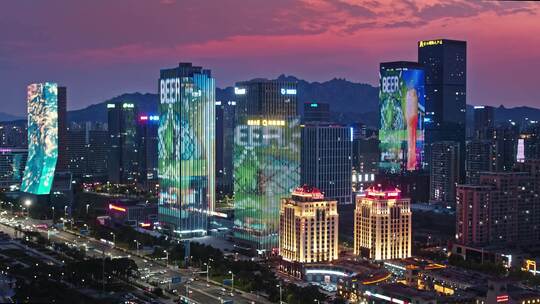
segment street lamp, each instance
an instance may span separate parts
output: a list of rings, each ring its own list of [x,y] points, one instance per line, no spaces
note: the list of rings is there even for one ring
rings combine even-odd
[[[206,267],[206,278],[207,286],[209,286],[209,269],[211,268],[209,264],[211,260],[212,261],[214,260],[210,258],[207,263],[204,263],[204,264]]]
[[[89,209],[90,204],[86,204],[86,214],[88,217]]]
[[[166,266],[168,269],[168,255],[169,255],[167,251],[166,250],[162,251],[166,254]]]
[[[320,304],[320,301],[318,299],[314,299],[314,303],[315,302],[318,304]]]
[[[229,271],[229,274],[231,274],[231,296],[234,292],[234,273],[231,271]]]
[[[51,207],[52,211],[52,222],[54,225],[54,217],[55,207],[53,206]]]
[[[112,232],[109,233],[113,236],[113,246],[115,246],[115,234]]]
[[[139,247],[140,243],[136,240],[132,240],[136,243],[136,252],[138,256],[139,254]]]
[[[283,303],[282,302],[282,286],[283,285],[279,284],[275,286],[278,287],[279,287],[279,304]]]
[[[26,205],[27,211],[27,219],[29,216],[29,207],[31,206],[32,202],[30,199],[26,199],[24,203],[25,207]]]
[[[67,216],[67,206],[68,208],[67,204],[64,208],[64,216],[67,220],[68,217]]]

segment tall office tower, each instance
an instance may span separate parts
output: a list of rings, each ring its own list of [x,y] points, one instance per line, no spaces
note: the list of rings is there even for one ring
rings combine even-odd
[[[459,181],[460,173],[460,157],[461,159],[459,143],[450,141],[444,141],[442,142],[437,142],[432,145],[431,162],[434,165],[430,167],[430,200],[436,202],[445,204],[447,206],[455,206],[456,190],[456,186]]]
[[[211,75],[211,71],[198,66],[194,66],[190,63],[179,63],[178,67],[160,70],[159,89],[160,100],[159,111],[160,118],[158,132],[158,169],[160,188],[158,211],[158,216],[163,225],[179,237],[206,235],[208,226],[208,215],[214,211],[215,201],[215,80]]]
[[[331,122],[330,115],[330,106],[328,103],[312,102],[310,103],[304,103],[303,121],[304,123],[321,122]]]
[[[494,114],[494,107],[490,106],[474,106],[474,134],[473,138],[478,139],[484,139],[486,135],[494,128],[494,121],[495,123]]]
[[[66,151],[68,155],[69,160],[68,165],[68,170],[72,173],[73,177],[77,178],[81,178],[86,174],[88,169],[87,158],[89,156],[87,150],[87,129],[81,126],[72,125],[67,132],[67,144]]]
[[[236,101],[216,101],[216,181],[217,183],[216,194],[222,197],[226,195],[232,195],[233,191],[233,158],[234,130],[236,123]]]
[[[56,172],[63,172],[68,170],[69,162],[69,157],[67,149],[67,140],[68,142],[67,133],[67,91],[66,87],[59,86],[57,98],[58,98],[58,157],[56,165]]]
[[[0,189],[4,189],[15,190],[20,188],[29,150],[20,148],[0,148]]]
[[[352,151],[353,159],[352,163],[353,173],[353,179],[352,179],[354,191],[359,192],[363,192],[374,183],[376,174],[378,173],[380,154],[379,141],[376,134],[373,134],[368,137],[360,136],[353,139],[353,147]]]
[[[301,185],[312,185],[322,191],[327,199],[338,201],[339,204],[352,204],[352,129],[343,125],[319,123],[307,124],[302,128],[301,143]]]
[[[94,126],[88,131],[87,154],[87,173],[96,178],[104,179],[103,178],[108,176],[108,168],[107,164],[109,135],[108,131],[102,126]]]
[[[28,157],[21,187],[21,191],[36,195],[42,195],[50,193],[53,181],[58,155],[58,86],[56,83],[46,82],[30,84],[27,88],[28,118]]]
[[[319,189],[309,186],[304,186],[293,190],[291,198],[283,198],[281,201],[280,211],[279,242],[279,253],[285,261],[303,263],[314,263],[329,262],[338,258],[338,222],[339,218],[336,201],[327,199]]]
[[[471,140],[466,143],[466,154],[465,158],[466,182],[468,184],[475,184],[479,182],[480,172],[490,172],[497,171],[497,145],[495,141],[489,140]]]
[[[381,154],[380,169],[388,173],[397,173],[420,170],[424,168],[424,119],[425,113],[424,90],[424,70],[420,64],[413,62],[388,62],[380,64],[380,72],[379,76],[380,82],[379,92],[380,114],[380,126],[379,135]]]
[[[410,199],[401,197],[401,191],[396,188],[389,190],[384,189],[379,186],[368,190],[365,197],[357,197],[355,210],[354,237],[354,254],[374,260],[381,260],[407,258],[411,256],[412,222],[412,215],[410,207]]]
[[[486,172],[480,174],[480,182],[476,185],[458,185],[457,193],[456,224],[456,233],[457,243],[474,246],[495,245],[508,245],[527,246],[540,244],[540,210],[536,207],[540,202],[537,187],[538,183],[536,179],[538,175],[526,171],[522,172]]]
[[[425,94],[426,114],[425,121],[426,143],[426,159],[430,159],[430,145],[439,141],[456,141],[460,143],[460,155],[465,155],[466,123],[466,42],[453,40],[441,39],[437,40],[418,41],[418,62],[425,67]],[[464,157],[459,167],[464,168]],[[462,172],[461,181],[464,177],[464,169]]]
[[[513,123],[506,124],[496,127],[493,133],[493,139],[496,143],[497,147],[497,167],[498,171],[511,171],[517,159],[517,150],[519,134],[519,128]]]
[[[280,199],[289,195],[300,184],[300,133],[299,118],[297,114],[297,95],[296,82],[255,79],[255,80],[237,83],[235,89],[237,101],[237,121],[233,154],[235,205],[234,236],[239,243],[258,249],[262,252],[277,249],[278,245],[279,215]]]
[[[109,147],[108,162],[109,182],[115,184],[134,184],[138,181],[139,175],[139,163],[138,148],[139,138],[137,124],[138,115],[136,106],[130,102],[107,103],[108,115]]]
[[[139,135],[139,175],[140,177],[138,182],[147,190],[152,190],[157,185],[158,181],[158,135],[159,115],[150,114],[139,115],[138,121]]]

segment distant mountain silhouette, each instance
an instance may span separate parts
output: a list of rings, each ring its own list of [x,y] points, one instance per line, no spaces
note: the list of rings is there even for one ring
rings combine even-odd
[[[19,116],[15,116],[7,113],[1,112],[0,113],[0,121],[12,121],[19,120],[22,118]]]
[[[277,79],[281,80],[296,81],[298,85],[299,112],[303,111],[303,102],[325,102],[331,104],[332,118],[340,123],[362,122],[374,127],[378,125],[379,118],[378,103],[378,88],[368,84],[356,83],[343,79],[336,78],[323,82],[309,82],[292,76],[280,75]],[[137,105],[140,113],[157,113],[158,103],[158,95],[151,93],[126,93],[103,102],[89,106],[83,109],[68,112],[68,120],[73,122],[96,121],[107,122],[107,113],[106,104],[112,102],[131,102]],[[500,105],[495,112],[495,118],[497,122],[512,120],[521,123],[525,117],[535,120],[540,120],[540,109],[525,107],[506,108]],[[216,88],[216,100],[226,101],[235,99],[233,87]],[[473,106],[467,105],[467,117],[472,125]],[[0,112],[0,121],[6,121]],[[18,119],[9,115],[7,120]]]

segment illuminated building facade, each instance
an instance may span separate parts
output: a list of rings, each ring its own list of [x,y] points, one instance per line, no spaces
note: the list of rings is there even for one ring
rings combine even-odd
[[[328,262],[338,258],[338,222],[339,218],[337,210],[337,202],[334,200],[327,200],[318,188],[308,186],[304,186],[293,190],[291,198],[283,198],[281,202],[280,211],[280,227],[279,250],[280,254],[284,260],[292,262],[305,263],[313,263]]]
[[[379,90],[380,124],[379,136],[381,153],[380,164],[380,169],[389,173],[400,173],[404,171],[416,171],[424,168],[424,119],[425,113],[424,90],[424,71],[422,66],[414,62],[387,62],[380,64],[380,83]]]
[[[208,215],[214,211],[215,197],[215,80],[211,75],[211,71],[198,66],[194,66],[190,63],[180,63],[178,67],[160,70],[159,89],[160,102],[159,108],[158,147],[158,171],[160,190],[158,212],[160,221],[168,230],[180,237],[206,235],[208,226]]]
[[[21,187],[22,192],[38,195],[42,195],[50,193],[53,182],[58,155],[58,86],[56,83],[46,82],[30,84],[27,88],[28,116],[28,156]]]
[[[286,197],[300,184],[300,131],[299,118],[297,114],[297,95],[296,82],[257,79],[250,81],[237,83],[235,89],[237,104],[237,117],[235,130],[233,156],[235,204],[234,236],[236,241],[248,247],[263,251],[269,251],[278,248],[279,208],[281,198]]]
[[[465,155],[466,123],[466,77],[467,51],[466,42],[446,39],[419,41],[418,46],[418,62],[425,68],[425,102],[426,106],[425,127],[426,149],[426,159],[430,160],[431,144],[440,141],[455,141],[460,143],[460,155]],[[464,161],[462,157],[460,167],[464,169]],[[465,177],[461,176],[460,181]]]
[[[320,123],[311,123],[302,126],[301,147],[301,184],[311,185],[321,190],[326,198],[332,200],[337,200],[339,204],[352,204],[352,128],[345,126],[336,124]]]
[[[432,144],[431,163],[435,165],[430,166],[430,201],[438,203],[442,203],[448,206],[454,206],[456,193],[455,189],[460,177],[460,148],[458,142],[448,141],[442,141]]]
[[[412,216],[410,206],[410,199],[401,197],[400,189],[384,190],[380,187],[374,187],[367,190],[365,197],[357,197],[356,206],[354,213],[355,218],[354,229],[354,254],[374,260],[382,260],[406,258],[411,256]]]
[[[139,137],[137,125],[138,115],[136,105],[130,102],[120,102],[107,104],[108,116],[109,145],[108,162],[109,182],[115,184],[136,184],[139,178]]]

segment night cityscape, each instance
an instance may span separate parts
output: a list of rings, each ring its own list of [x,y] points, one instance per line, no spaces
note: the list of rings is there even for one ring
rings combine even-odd
[[[5,0],[0,3],[0,223],[0,303],[183,303],[376,304],[380,303],[413,304],[467,303],[474,304],[540,304],[540,187],[540,3],[532,1],[350,0],[114,0],[73,1],[65,0]]]

